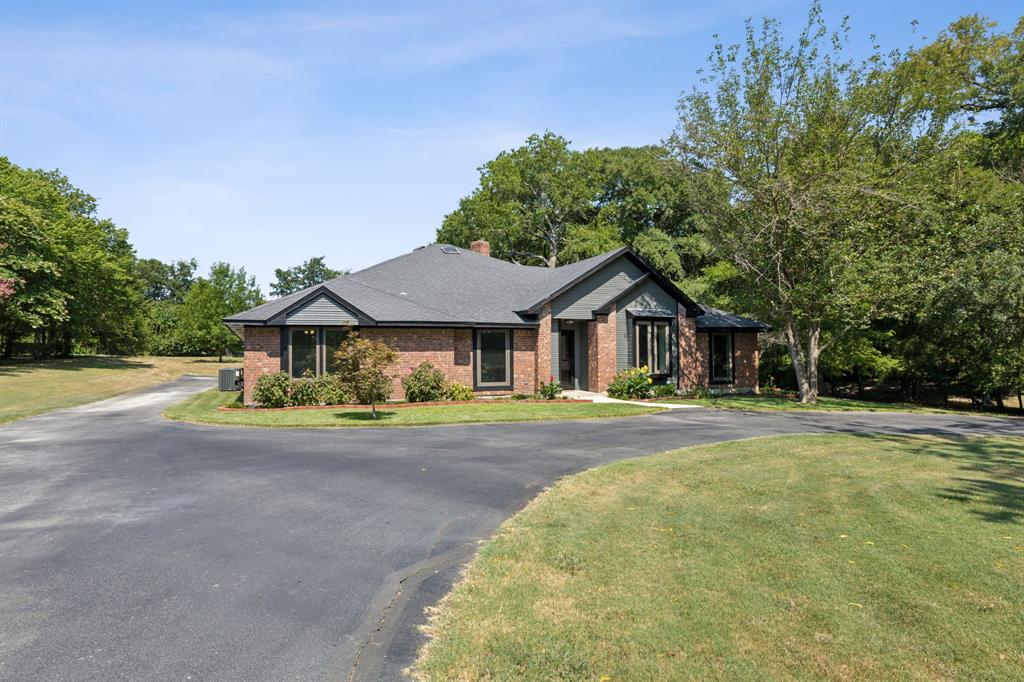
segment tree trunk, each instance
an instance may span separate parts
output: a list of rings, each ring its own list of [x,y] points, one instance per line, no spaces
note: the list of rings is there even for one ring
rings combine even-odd
[[[858,400],[864,400],[865,385],[863,375],[859,364],[854,364],[854,373],[857,386],[857,396]]]
[[[1024,392],[1020,391],[1018,391],[1017,395],[1019,408],[1024,411]]]
[[[783,329],[801,398],[801,402],[810,402],[807,398],[811,392],[804,362],[804,354],[794,319],[788,312],[783,315]]]
[[[376,413],[375,403],[371,403],[371,411],[372,417],[375,421],[378,417],[377,412]]]
[[[801,403],[816,403],[819,392],[819,385],[818,362],[820,355],[820,328],[817,322],[812,322],[809,327],[809,335],[807,353],[807,375],[808,393],[801,396]]]

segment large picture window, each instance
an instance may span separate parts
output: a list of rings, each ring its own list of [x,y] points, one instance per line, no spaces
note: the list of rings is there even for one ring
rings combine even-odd
[[[731,333],[711,333],[710,338],[710,365],[711,381],[718,383],[733,383],[733,339]]]
[[[670,373],[671,356],[670,347],[671,331],[670,322],[663,321],[638,320],[635,324],[635,348],[634,361],[636,367],[647,366],[651,374],[666,374]]]
[[[476,382],[478,386],[485,387],[490,386],[503,387],[511,385],[511,356],[510,349],[511,333],[507,330],[477,330],[476,359]]]
[[[325,372],[332,373],[336,371],[334,356],[339,347],[348,335],[349,331],[346,327],[328,327],[323,329],[323,358],[321,366]]]
[[[318,364],[318,348],[317,329],[312,327],[297,327],[290,329],[289,359],[290,363],[290,375],[295,378],[301,378],[307,370],[316,375],[319,369]]]

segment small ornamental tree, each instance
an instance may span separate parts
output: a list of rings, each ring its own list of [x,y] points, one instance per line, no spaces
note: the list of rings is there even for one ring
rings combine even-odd
[[[385,343],[361,338],[357,332],[348,335],[334,355],[335,363],[335,372],[340,382],[353,396],[357,403],[371,406],[373,418],[377,419],[376,404],[389,400],[392,389],[392,378],[385,370],[397,360],[397,352]]]

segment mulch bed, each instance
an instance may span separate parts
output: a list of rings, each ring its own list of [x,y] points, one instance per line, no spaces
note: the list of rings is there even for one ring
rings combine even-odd
[[[467,401],[411,402],[378,404],[376,409],[397,409],[432,406],[448,406],[474,404],[480,405],[489,404],[547,404],[570,403],[589,403],[593,401],[580,399],[535,400],[531,399],[519,400],[504,399],[500,400],[490,399]],[[262,411],[317,410],[340,409],[370,409],[370,405],[348,404],[342,405],[310,406],[298,406],[278,408],[240,407],[219,406],[216,411]]]

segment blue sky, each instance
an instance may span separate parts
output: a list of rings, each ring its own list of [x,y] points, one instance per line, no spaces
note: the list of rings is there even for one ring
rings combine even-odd
[[[266,290],[274,269],[323,254],[334,267],[359,268],[430,242],[440,222],[477,183],[477,166],[536,131],[553,130],[581,147],[654,144],[672,132],[676,97],[692,86],[718,32],[727,43],[741,38],[745,17],[776,16],[795,32],[806,16],[806,2],[408,4],[140,2],[93,3],[0,1],[0,152],[22,166],[63,169],[75,184],[99,198],[101,214],[128,229],[140,256],[167,260],[196,256],[204,269],[215,259],[246,267]],[[866,47],[873,32],[885,47],[901,47],[915,39],[910,21],[919,19],[916,39],[931,37],[958,16],[978,12],[1010,28],[1022,12],[1019,2],[826,2],[831,20],[850,14],[855,38]]]

